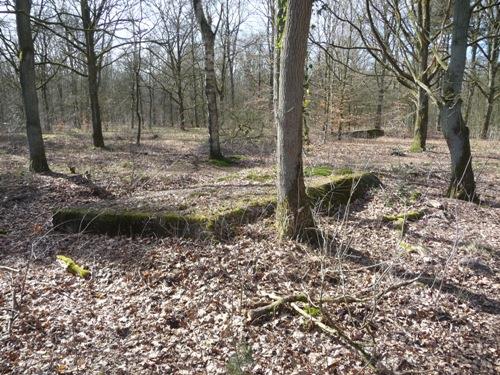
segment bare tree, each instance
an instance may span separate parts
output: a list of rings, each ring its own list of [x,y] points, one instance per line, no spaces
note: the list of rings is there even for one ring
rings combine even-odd
[[[193,6],[196,18],[201,32],[204,45],[205,61],[205,93],[207,101],[208,113],[209,143],[209,155],[210,159],[222,159],[223,157],[220,146],[219,133],[219,117],[217,101],[217,82],[215,70],[215,37],[219,25],[213,30],[205,14],[201,0],[193,0]]]
[[[26,127],[30,158],[30,169],[38,173],[50,171],[46,157],[40,122],[38,103],[38,98],[36,90],[35,65],[35,57],[34,46],[32,36],[30,16],[31,10],[31,2],[28,0],[15,0],[16,21],[19,49],[20,66],[19,67],[21,87],[26,121]]]
[[[487,139],[493,110],[494,103],[499,96],[497,93],[499,86],[496,80],[497,73],[500,66],[499,60],[500,52],[500,10],[495,0],[487,0],[486,4],[487,8],[484,12],[486,23],[486,45],[484,49],[481,42],[474,45],[484,57],[486,61],[487,80],[485,87],[478,81],[477,86],[486,99],[487,106],[480,134],[482,139]]]
[[[305,189],[303,171],[302,151],[303,143],[303,113],[302,108],[304,92],[304,74],[309,26],[312,9],[312,0],[288,0],[283,46],[281,46],[279,95],[277,119],[277,134],[278,193],[276,221],[279,238],[306,238],[310,236],[311,230],[314,226],[314,222]]]
[[[444,77],[443,94],[441,109],[442,129],[449,148],[451,159],[451,180],[447,193],[449,197],[468,200],[476,200],[475,190],[476,189],[472,165],[472,159],[469,138],[469,130],[462,117],[461,109],[462,105],[461,92],[466,62],[467,48],[467,35],[471,13],[470,0],[455,0],[453,15],[453,31],[450,60]]]

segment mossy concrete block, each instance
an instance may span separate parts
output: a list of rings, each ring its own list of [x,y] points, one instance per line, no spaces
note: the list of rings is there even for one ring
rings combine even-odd
[[[362,130],[354,131],[344,134],[348,137],[352,138],[371,139],[378,138],[384,136],[384,131],[381,129],[368,129],[366,130]]]
[[[306,188],[306,193],[311,200],[311,204],[317,207],[322,211],[330,212],[333,208],[337,207],[341,204],[346,204],[351,201],[361,198],[368,190],[375,187],[379,187],[381,183],[377,176],[372,173],[362,172],[353,172],[349,174],[337,175],[317,182]]]
[[[79,208],[66,208],[56,211],[53,215],[52,220],[55,229],[60,231],[73,233],[86,232],[111,235],[140,236],[148,236],[153,235],[162,237],[171,236],[200,237],[204,235],[209,219],[203,216],[189,215],[182,215],[173,212],[153,213],[136,211],[122,210]]]
[[[158,212],[136,211],[119,209],[77,208],[65,208],[54,212],[52,220],[55,230],[73,233],[86,232],[111,235],[140,236],[207,238],[214,236],[218,238],[223,238],[234,233],[234,229],[242,225],[254,222],[275,213],[277,201],[275,194],[268,194],[261,196],[252,196],[235,201],[231,201],[218,208],[187,214],[176,212]],[[360,197],[369,189],[380,185],[378,178],[370,173],[355,173],[326,177],[307,188],[307,193],[313,204],[328,212],[334,207]]]
[[[240,200],[228,207],[224,207],[213,213],[208,228],[212,231],[219,237],[226,237],[232,234],[234,228],[239,226],[258,221],[260,219],[271,216],[275,212],[276,202],[276,197],[269,195],[270,196],[256,197]]]
[[[109,236],[121,235],[134,237],[139,236],[207,238],[214,235],[218,237],[225,237],[232,233],[233,229],[237,226],[257,221],[259,219],[270,215],[274,212],[276,200],[272,195],[263,197],[247,199],[205,214],[182,214],[175,212],[168,212],[154,213],[139,211],[85,208],[66,208],[58,210],[53,214],[52,221],[55,230],[72,233],[84,232],[111,235]]]

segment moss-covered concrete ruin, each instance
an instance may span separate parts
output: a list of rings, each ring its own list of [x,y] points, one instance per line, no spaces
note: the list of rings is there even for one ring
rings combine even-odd
[[[186,212],[182,206],[176,210],[162,211],[160,206],[158,211],[147,211],[124,209],[117,205],[105,208],[93,207],[65,208],[55,211],[52,219],[55,230],[74,233],[81,232],[86,232],[111,235],[140,236],[153,236],[164,237],[169,236],[199,238],[206,238],[214,236],[219,238],[227,237],[239,226],[250,223],[271,215],[275,212],[276,202],[276,194],[271,190],[267,195],[249,196],[235,200],[230,200],[217,207],[198,207]],[[353,173],[322,177],[311,182],[306,191],[311,200],[311,204],[320,211],[329,213],[336,207],[342,204],[346,204],[364,195],[370,188],[379,186],[380,182],[376,176],[370,173],[352,172]]]

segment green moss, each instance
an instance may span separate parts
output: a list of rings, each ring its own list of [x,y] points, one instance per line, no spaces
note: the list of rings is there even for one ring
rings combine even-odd
[[[226,175],[222,177],[221,177],[216,180],[218,182],[222,182],[235,180],[239,178],[239,174],[237,173],[231,173]]]
[[[409,149],[409,152],[416,153],[420,153],[425,151],[421,146],[419,140],[415,140],[411,145]]]
[[[273,175],[264,173],[258,173],[254,171],[247,174],[245,178],[248,180],[258,182],[266,182],[271,180],[275,177]]]
[[[303,306],[303,310],[309,315],[313,317],[317,317],[321,315],[321,310],[317,307],[306,304],[306,305]]]
[[[331,167],[327,166],[312,166],[304,168],[304,176],[307,177],[323,176],[324,177],[329,176],[331,175],[333,171]]]
[[[229,156],[231,157],[226,157],[218,159],[209,159],[209,163],[217,167],[223,168],[230,167],[236,165],[240,161],[242,157],[240,156]]]
[[[5,236],[9,233],[8,232],[6,229],[0,228],[0,236]]]
[[[55,229],[68,232],[87,232],[112,235],[141,236],[146,236],[150,235],[159,236],[183,236],[194,237],[203,236],[208,219],[204,217],[192,215],[184,215],[174,212],[153,213],[144,211],[110,210],[109,209],[101,210],[81,208],[67,208],[55,212],[52,219]]]
[[[410,195],[409,199],[410,203],[415,203],[421,198],[422,194],[420,191],[413,191]]]
[[[275,196],[269,196],[255,197],[248,198],[233,202],[232,202],[230,206],[222,206],[212,212],[209,219],[208,229],[215,232],[220,238],[220,236],[224,237],[231,234],[234,227],[256,221],[261,218],[270,216],[275,211],[276,201]]]
[[[392,222],[393,228],[398,230],[402,232],[404,232],[406,228],[406,222],[403,218],[399,218],[393,221]]]
[[[374,174],[370,173],[355,172],[355,173],[343,175],[336,175],[317,182],[306,188],[306,194],[311,199],[311,203],[319,208],[323,211],[329,212],[340,204],[346,204],[351,201],[360,198],[371,188],[380,186],[381,182]]]
[[[413,253],[416,252],[416,251],[411,244],[410,244],[406,242],[402,241],[399,243],[399,247],[409,253]]]
[[[349,175],[354,173],[354,172],[351,168],[347,167],[342,167],[344,168],[339,168],[334,170],[333,173],[335,175]]]
[[[425,211],[424,210],[420,210],[418,211],[410,211],[403,213],[391,215],[384,215],[383,218],[384,221],[389,222],[401,220],[410,221],[416,221],[420,219],[425,215]]]
[[[73,274],[82,278],[86,278],[90,276],[90,274],[91,274],[89,270],[79,265],[72,259],[68,257],[61,255],[57,255],[56,257],[59,262],[65,267],[67,271]]]

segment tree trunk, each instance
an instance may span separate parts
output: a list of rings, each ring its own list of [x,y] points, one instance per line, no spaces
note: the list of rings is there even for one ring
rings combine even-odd
[[[426,147],[426,143],[428,124],[429,103],[429,99],[428,95],[422,87],[418,87],[417,90],[416,117],[415,115],[414,130],[413,141],[410,150],[412,152],[420,152],[424,151]]]
[[[470,69],[472,78],[468,86],[468,92],[464,119],[465,125],[468,125],[470,113],[472,108],[472,103],[476,86],[477,84],[475,80],[477,76],[476,74],[477,52],[477,43],[473,43],[471,55],[472,55],[471,61],[471,65]]]
[[[491,121],[491,117],[493,109],[494,100],[495,92],[495,87],[490,85],[489,89],[487,101],[487,108],[482,127],[481,132],[481,138],[483,139],[487,139],[488,137],[489,125]]]
[[[500,11],[497,10],[496,23],[490,27],[491,33],[490,39],[488,41],[488,76],[487,99],[487,108],[481,131],[481,139],[487,139],[496,93],[496,76],[499,66],[500,42],[500,38],[498,34],[498,24],[500,21]]]
[[[455,0],[453,18],[453,33],[449,66],[445,74],[443,93],[443,103],[441,107],[442,125],[443,133],[449,149],[451,158],[451,179],[447,193],[447,197],[469,200],[476,200],[475,186],[469,137],[469,130],[462,118],[461,107],[462,102],[460,98],[466,61],[467,43],[467,34],[471,12],[469,0]]]
[[[222,159],[223,157],[220,146],[219,135],[219,120],[217,102],[217,83],[214,63],[215,61],[215,34],[212,30],[205,16],[201,0],[193,0],[193,6],[197,20],[201,30],[204,45],[205,59],[205,93],[207,101],[208,113],[209,143],[209,155],[210,159]]]
[[[180,59],[177,68],[177,75],[176,80],[177,92],[178,104],[180,123],[180,128],[183,132],[184,131],[186,130],[185,111],[184,98],[184,94],[182,89],[181,70]]]
[[[52,128],[52,124],[48,94],[47,83],[46,83],[41,87],[44,112],[44,131],[46,132],[50,132]]]
[[[282,47],[283,35],[285,24],[286,16],[287,0],[275,0],[275,32],[273,68],[274,75],[273,78],[273,105],[274,119],[277,124],[277,117],[278,111],[280,88],[279,90],[280,80],[281,53]]]
[[[377,75],[378,91],[377,103],[376,112],[375,129],[382,129],[382,121],[383,107],[385,92],[385,81],[386,71],[384,67],[381,67],[382,71],[380,77],[380,79]]]
[[[47,172],[50,171],[46,157],[40,122],[37,93],[36,88],[34,57],[34,49],[31,29],[30,18],[31,2],[28,0],[16,0],[15,4],[16,10],[16,21],[20,55],[20,78],[26,123],[27,136],[30,158],[30,170],[37,173]]]
[[[421,27],[421,31],[417,33],[417,42],[419,53],[419,79],[422,85],[429,87],[428,70],[430,35],[430,0],[419,0],[417,5],[418,23]],[[428,93],[417,82],[417,112],[414,127],[414,132],[413,141],[409,151],[413,152],[420,152],[425,151],[428,125],[429,100]]]
[[[95,52],[94,27],[91,18],[88,0],[81,0],[80,4],[81,6],[83,27],[85,31],[87,69],[88,79],[88,84],[92,121],[93,135],[92,133],[94,147],[104,148],[105,146],[102,131],[102,126],[100,109],[98,95],[98,76],[97,57]]]
[[[194,122],[194,127],[198,128],[200,125],[198,109],[198,86],[197,82],[198,78],[196,72],[195,63],[196,65],[195,44],[195,40],[194,33],[191,33],[191,47],[192,67],[191,65],[192,71],[193,93],[193,98],[192,96],[193,104],[194,118],[195,124]]]
[[[305,191],[303,173],[302,150],[303,143],[302,130],[302,108],[304,92],[304,72],[308,34],[312,5],[312,0],[289,0],[285,28],[284,43],[281,51],[279,95],[277,119],[277,151],[278,177],[277,186],[278,190],[276,220],[279,239],[287,238],[311,240],[314,227],[313,217]]]

